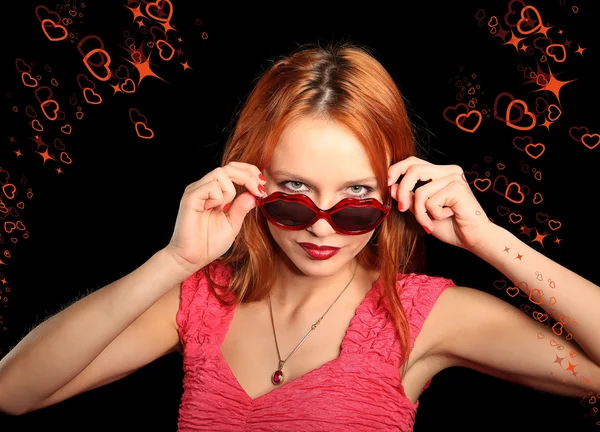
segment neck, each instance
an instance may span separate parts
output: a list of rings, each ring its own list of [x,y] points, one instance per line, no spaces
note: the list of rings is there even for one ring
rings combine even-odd
[[[296,315],[299,311],[316,309],[322,312],[323,307],[327,308],[338,296],[344,289],[348,285],[344,292],[344,296],[355,287],[363,287],[366,280],[370,276],[366,270],[359,266],[355,259],[349,262],[334,273],[322,276],[306,275],[291,262],[288,262],[284,259],[277,259],[275,271],[277,277],[270,293],[272,305],[275,309],[287,316]],[[356,268],[356,273],[353,277]]]

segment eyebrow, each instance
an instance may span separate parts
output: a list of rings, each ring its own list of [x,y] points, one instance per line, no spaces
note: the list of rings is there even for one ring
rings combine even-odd
[[[301,182],[313,187],[313,185],[311,181],[299,175],[283,170],[278,170],[273,172],[274,175],[277,175],[296,179]],[[353,185],[357,185],[367,183],[375,183],[374,187],[377,187],[377,177],[368,177],[366,178],[358,179],[344,182],[341,186],[345,187]]]

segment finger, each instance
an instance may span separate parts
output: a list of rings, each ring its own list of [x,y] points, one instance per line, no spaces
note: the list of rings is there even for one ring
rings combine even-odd
[[[430,163],[422,159],[420,159],[414,156],[411,156],[407,158],[392,165],[388,170],[388,176],[389,180],[388,182],[388,186],[393,184],[397,182],[400,176],[406,172],[409,167],[413,165],[418,164],[426,165]]]
[[[232,227],[236,233],[240,231],[243,221],[246,216],[256,205],[256,198],[249,192],[242,192],[235,200],[229,209],[227,213],[225,213]]]
[[[188,194],[192,204],[192,209],[199,211],[205,211],[220,205],[223,201],[223,193],[220,185],[217,181],[202,185],[204,186],[201,187]]]
[[[267,194],[264,188],[265,181],[259,177],[260,171],[255,166],[248,164],[244,164],[233,162],[224,166],[223,169],[231,180],[237,184],[245,187],[247,191],[258,197],[265,197]]]
[[[457,165],[443,165],[426,164],[422,165],[411,165],[404,174],[400,184],[398,193],[399,207],[400,210],[409,208],[410,204],[410,192],[416,192],[417,189],[422,187],[432,181],[449,175],[458,174],[462,174],[462,169]]]
[[[477,213],[484,214],[483,210],[477,202],[474,196],[468,187],[468,184],[461,179],[454,178],[443,188],[433,194],[427,201],[427,207],[436,208],[444,208],[440,215],[445,215],[451,213],[458,219],[472,219]]]
[[[419,208],[419,211],[425,211],[431,220],[441,220],[451,216],[454,214],[451,208],[445,208],[443,203],[434,202],[432,197],[437,196],[439,200],[442,195],[437,193],[447,187],[450,183],[456,179],[454,174],[430,182],[416,191],[414,197],[414,207]],[[433,226],[428,227],[433,229]]]

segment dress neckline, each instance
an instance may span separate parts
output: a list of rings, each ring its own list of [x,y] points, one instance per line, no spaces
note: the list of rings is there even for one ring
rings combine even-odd
[[[253,399],[243,388],[223,356],[220,347],[224,340],[231,324],[235,310],[237,306],[230,307],[226,315],[223,319],[224,332],[221,332],[216,344],[217,357],[225,373],[228,377],[243,394],[249,403],[254,404],[261,402],[268,399],[279,392],[288,390],[301,382],[305,381],[317,373],[326,371],[334,367],[344,354],[344,350],[348,338],[349,330],[356,326],[358,321],[362,315],[366,313],[369,304],[380,292],[379,285],[380,277],[378,277],[372,284],[370,289],[355,310],[354,314],[350,321],[343,338],[340,347],[340,354],[335,358],[314,369],[313,369],[294,379],[286,382],[266,393]]]

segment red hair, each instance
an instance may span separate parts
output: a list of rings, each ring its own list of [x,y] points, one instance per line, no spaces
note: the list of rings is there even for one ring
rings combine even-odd
[[[390,75],[366,48],[345,42],[326,46],[305,46],[275,62],[259,79],[239,114],[236,125],[226,145],[222,159],[222,167],[231,161],[247,162],[262,169],[267,165],[283,130],[294,121],[305,116],[321,117],[334,120],[349,128],[364,146],[385,199],[389,190],[387,186],[388,156],[392,164],[417,153],[415,138],[401,94]],[[400,213],[394,205],[392,211],[380,226],[377,246],[370,242],[357,256],[358,263],[368,269],[378,269],[383,288],[383,302],[396,323],[405,367],[410,353],[410,336],[408,322],[396,288],[398,273],[420,272],[423,265],[421,243],[414,218],[410,212]],[[247,215],[232,247],[218,260],[232,269],[232,278],[228,287],[219,286],[210,275],[210,265],[202,268],[211,290],[223,305],[262,300],[267,296],[273,282],[274,252],[276,245],[269,232],[266,219],[257,207]],[[227,300],[217,295],[214,286],[225,289],[233,299]],[[244,193],[245,187],[235,184],[237,194]]]

